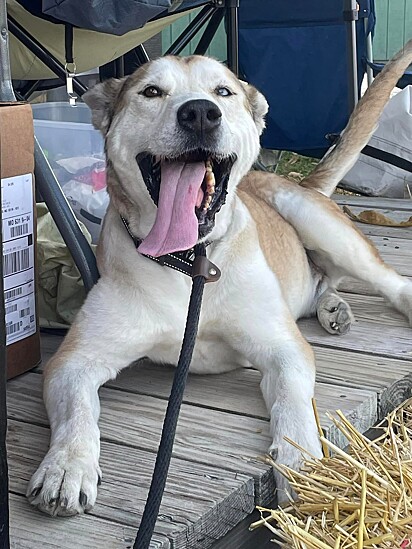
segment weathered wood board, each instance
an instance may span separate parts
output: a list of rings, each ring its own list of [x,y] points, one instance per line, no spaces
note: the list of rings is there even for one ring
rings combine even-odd
[[[10,481],[13,549],[59,549],[99,547],[118,549],[131,549],[146,498],[174,368],[150,364],[142,361],[123,372],[100,391],[102,407],[101,419],[103,484],[100,488],[97,504],[88,516],[60,519],[45,517],[30,507],[24,496],[28,479],[40,461],[48,445],[49,430],[41,392],[42,384],[41,367],[8,383]],[[239,528],[248,528],[244,518],[250,513],[255,503],[269,503],[275,493],[272,471],[261,459],[270,442],[268,416],[259,388],[260,374],[253,367],[216,376],[190,375],[179,425],[169,478],[151,549],[207,549],[226,533],[225,543],[216,547],[232,547],[229,533],[238,524],[233,543],[251,549],[263,543],[261,533],[254,535],[245,531],[245,546]],[[346,444],[324,413],[340,408],[360,430],[365,430],[412,393],[412,331],[406,319],[363,283],[349,280],[343,283],[343,296],[352,307],[356,321],[350,333],[341,337],[328,335],[314,318],[300,321],[301,330],[314,347],[317,363],[316,397],[324,429],[329,438],[342,446]],[[412,230],[359,224],[359,228],[372,239],[385,260],[405,275],[412,277]],[[365,209],[378,209],[393,219],[406,219],[411,213],[411,201],[336,195],[339,205],[348,204],[355,214]],[[62,338],[44,334],[42,340],[44,360],[53,354]]]

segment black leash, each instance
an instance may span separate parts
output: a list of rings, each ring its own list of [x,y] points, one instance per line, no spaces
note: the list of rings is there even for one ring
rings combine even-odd
[[[206,258],[206,246],[202,243],[195,246],[192,250],[170,254],[157,258],[150,256],[146,256],[162,265],[170,267],[192,277],[193,281],[183,341],[164,420],[160,442],[149,492],[139,529],[132,549],[148,549],[150,544],[158,515],[167,479],[178,419],[197,335],[204,287],[205,282],[214,281],[220,279],[220,270]],[[121,218],[136,247],[142,242],[133,235],[126,220]]]

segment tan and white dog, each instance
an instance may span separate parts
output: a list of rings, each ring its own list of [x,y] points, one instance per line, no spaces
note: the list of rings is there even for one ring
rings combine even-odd
[[[346,333],[353,318],[349,305],[334,291],[341,277],[348,275],[369,283],[412,321],[412,283],[384,264],[373,246],[328,198],[368,141],[396,81],[412,61],[412,41],[387,66],[362,99],[336,146],[300,186],[276,175],[249,171],[259,152],[259,136],[263,129],[268,104],[256,89],[239,81],[227,68],[215,60],[197,56],[185,58],[166,57],[146,64],[129,77],[100,84],[83,97],[93,112],[94,125],[105,135],[108,170],[108,186],[111,199],[97,252],[101,279],[93,288],[62,345],[45,369],[44,396],[51,427],[51,447],[29,484],[27,494],[32,504],[51,515],[70,515],[89,510],[95,503],[101,472],[99,466],[99,387],[141,356],[166,364],[177,362],[183,333],[191,284],[190,278],[152,261],[143,254],[157,256],[191,248],[199,240],[209,240],[208,257],[223,271],[220,281],[206,286],[192,370],[199,373],[220,373],[251,364],[262,373],[261,389],[271,418],[272,452],[278,461],[297,468],[301,454],[284,441],[285,434],[318,457],[321,451],[311,406],[315,379],[314,353],[295,323],[299,318],[316,314],[322,326],[330,333]],[[142,240],[138,252],[120,217],[127,219],[132,234]]]

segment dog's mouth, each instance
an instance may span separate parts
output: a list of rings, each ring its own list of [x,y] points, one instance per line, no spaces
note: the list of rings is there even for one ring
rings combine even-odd
[[[151,197],[158,209],[155,222],[150,232],[139,247],[139,252],[156,257],[174,252],[192,248],[198,240],[210,233],[214,226],[216,213],[220,210],[226,199],[228,181],[232,167],[236,159],[236,155],[221,157],[206,150],[197,149],[186,154],[171,158],[161,158],[145,153],[137,155],[137,161],[145,183]]]

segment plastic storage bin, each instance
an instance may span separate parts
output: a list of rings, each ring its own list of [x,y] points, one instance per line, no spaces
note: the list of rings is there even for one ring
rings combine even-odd
[[[84,223],[91,234],[93,243],[97,242],[100,232],[102,221],[109,202],[109,197],[106,189],[104,143],[103,139],[99,131],[94,129],[91,123],[91,111],[85,103],[79,103],[75,108],[64,102],[32,104],[35,134],[50,164],[63,191],[74,211],[78,219]]]
[[[35,133],[38,140],[47,157],[52,161],[64,158],[83,156],[98,156],[103,157],[104,146],[102,137],[99,131],[94,128],[91,123],[91,111],[85,103],[79,103],[75,108],[64,102],[42,103],[32,105],[33,111]]]

